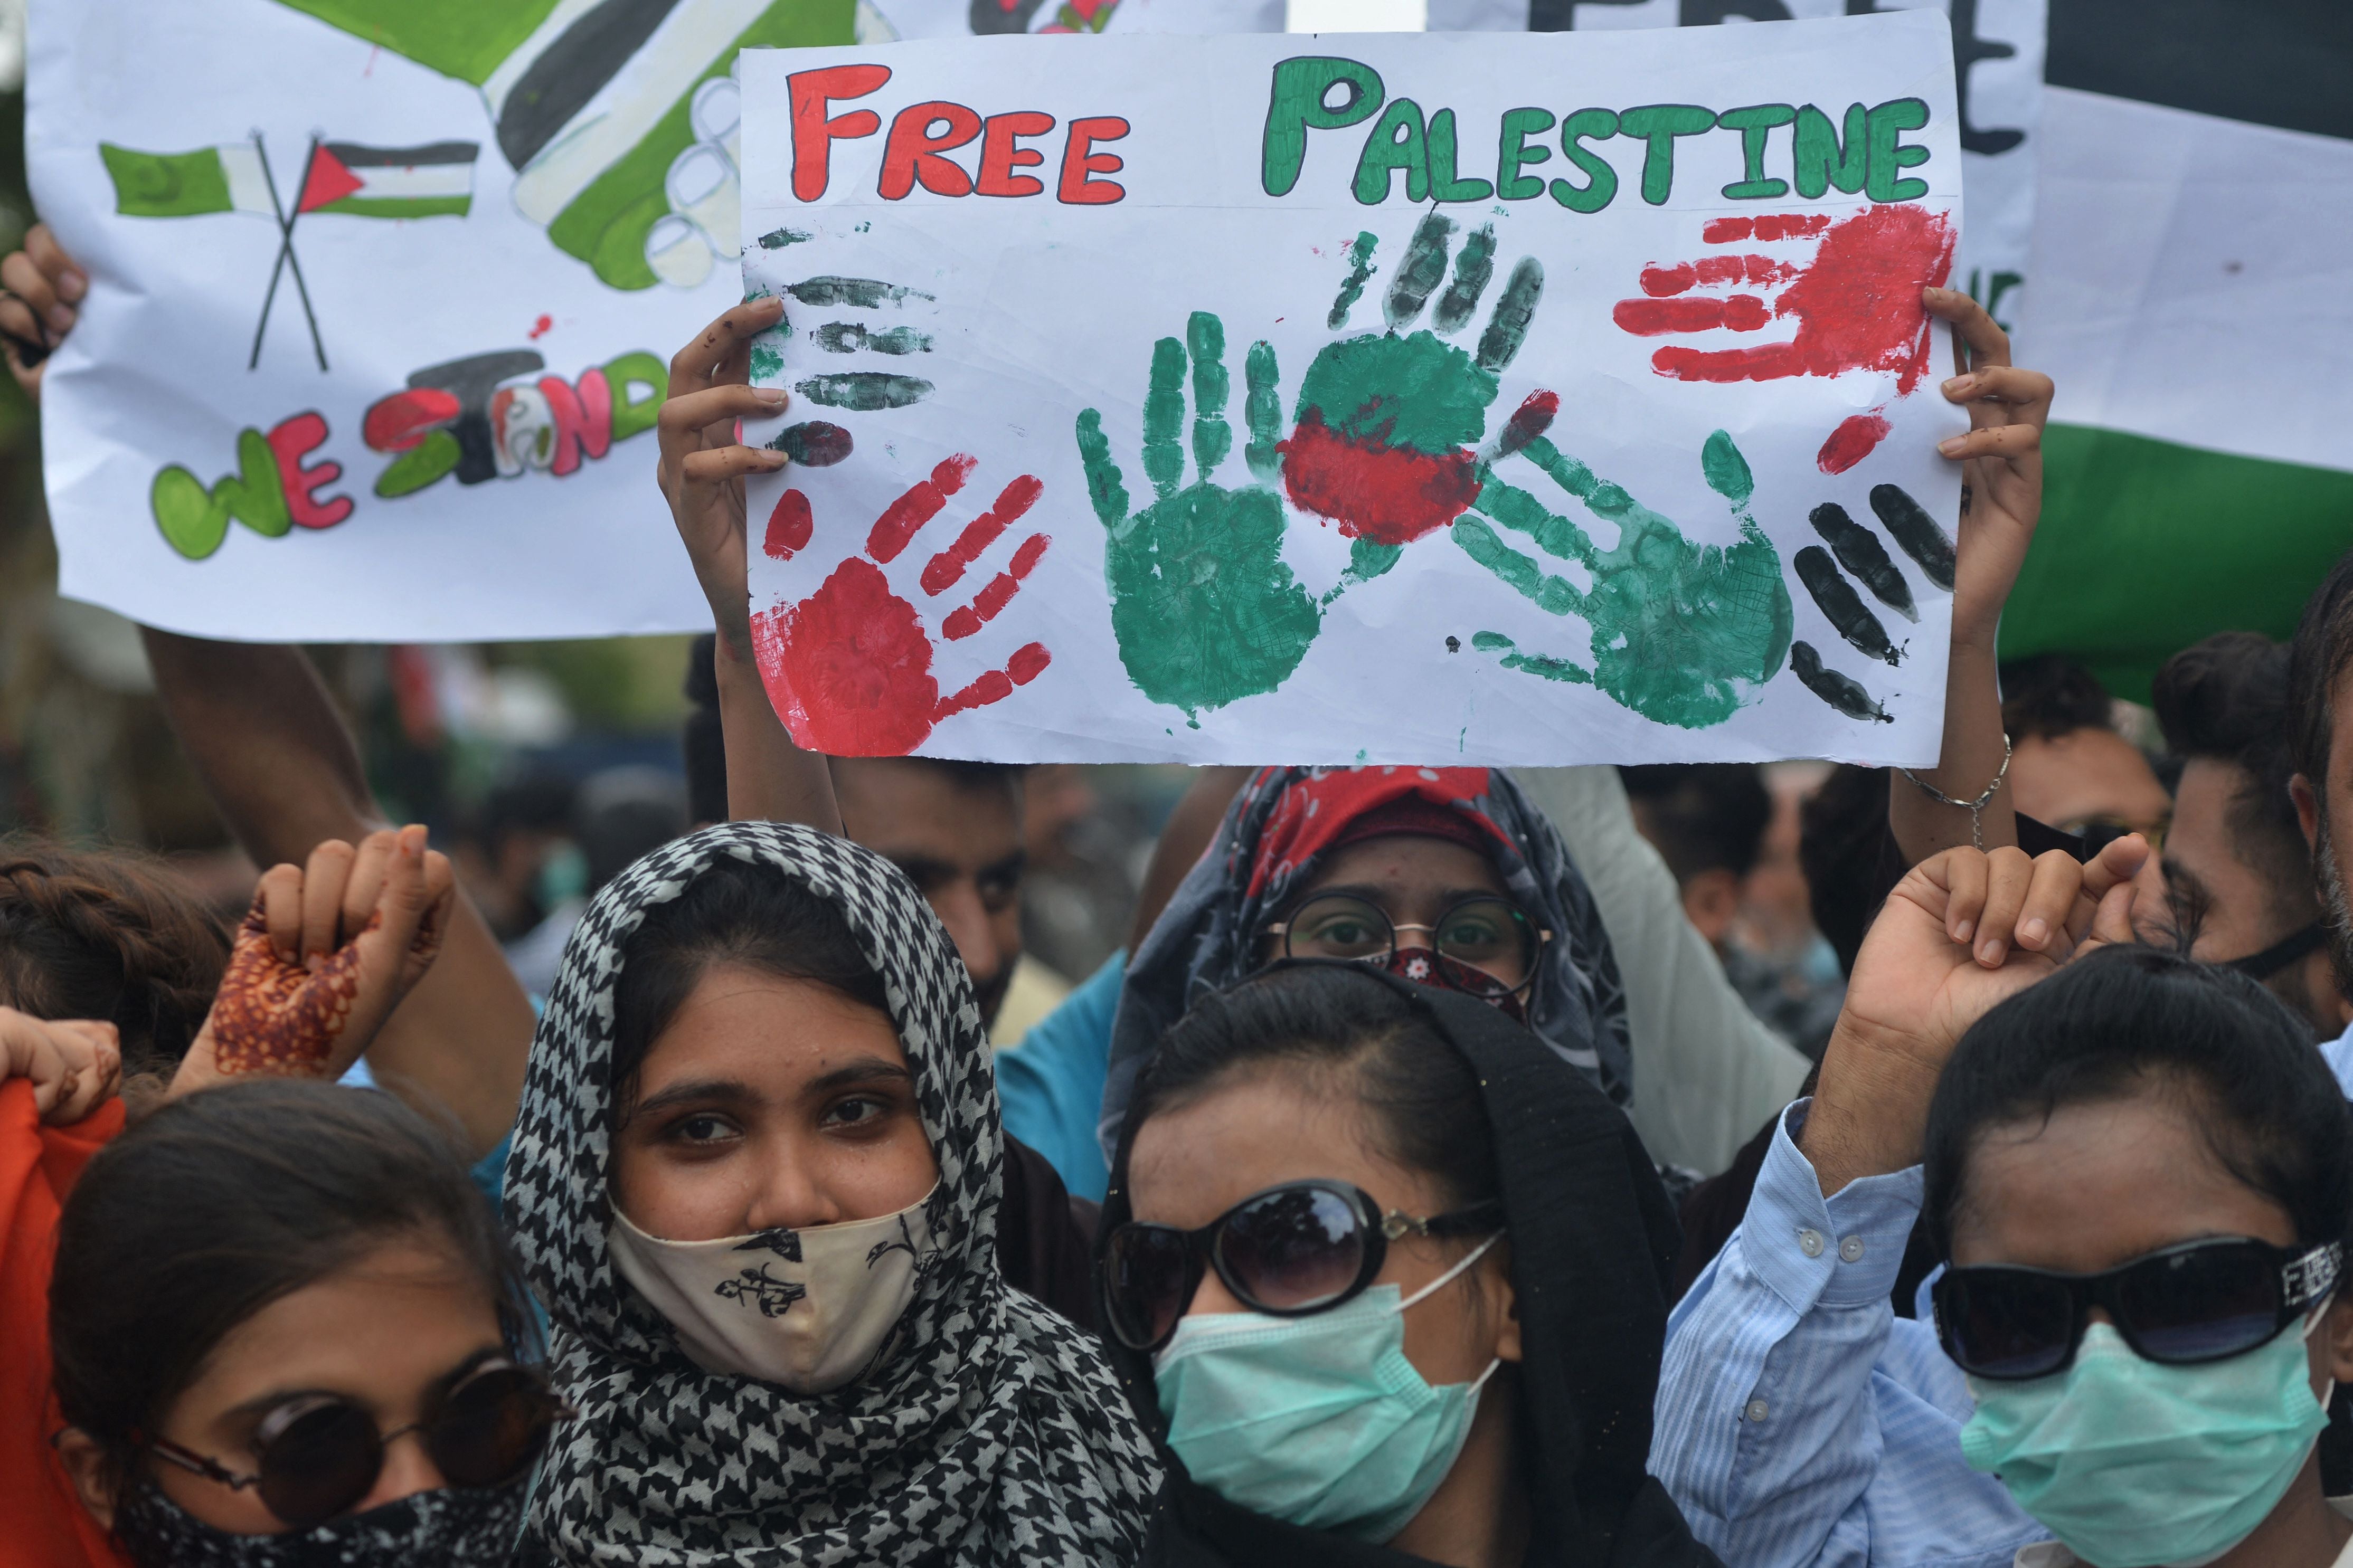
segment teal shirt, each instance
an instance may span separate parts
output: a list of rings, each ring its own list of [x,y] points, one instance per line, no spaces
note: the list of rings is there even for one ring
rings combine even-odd
[[[994,1054],[1005,1131],[1044,1155],[1073,1195],[1101,1203],[1108,1188],[1108,1169],[1097,1137],[1106,1079],[1113,1022],[1124,978],[1125,953],[1118,951],[1017,1044]]]

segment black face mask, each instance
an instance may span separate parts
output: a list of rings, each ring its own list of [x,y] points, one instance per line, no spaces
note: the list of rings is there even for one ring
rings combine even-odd
[[[507,1563],[515,1551],[523,1518],[527,1481],[487,1489],[449,1489],[421,1492],[307,1530],[260,1535],[233,1534],[194,1518],[146,1480],[132,1489],[115,1516],[115,1532],[139,1568],[459,1568]]]

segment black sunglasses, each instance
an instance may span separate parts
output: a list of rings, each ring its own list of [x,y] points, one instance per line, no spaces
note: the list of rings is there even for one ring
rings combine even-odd
[[[1388,1244],[1409,1234],[1438,1237],[1482,1235],[1499,1230],[1503,1205],[1493,1200],[1428,1219],[1388,1212],[1362,1189],[1338,1181],[1312,1180],[1280,1184],[1247,1197],[1208,1225],[1192,1231],[1130,1220],[1114,1228],[1104,1244],[1099,1279],[1106,1321],[1121,1342],[1134,1350],[1155,1351],[1171,1337],[1208,1268],[1212,1267],[1228,1290],[1250,1310],[1276,1317],[1300,1317],[1335,1309],[1362,1293],[1381,1270]]]
[[[2074,1362],[2092,1307],[2102,1307],[2136,1355],[2164,1364],[2194,1364],[2235,1357],[2268,1341],[2335,1289],[2342,1265],[2342,1247],[2335,1242],[2300,1250],[2247,1238],[2218,1238],[2172,1246],[2098,1274],[2068,1274],[2005,1265],[1952,1268],[1938,1280],[1932,1292],[1938,1337],[1950,1358],[1970,1375],[1995,1380],[2027,1380],[2063,1372]]]
[[[259,1499],[280,1521],[299,1531],[347,1513],[374,1489],[382,1469],[387,1443],[409,1432],[419,1432],[436,1468],[454,1488],[482,1488],[507,1484],[526,1474],[541,1456],[553,1426],[573,1413],[554,1394],[539,1371],[497,1358],[480,1364],[444,1394],[427,1419],[382,1434],[366,1410],[346,1399],[323,1395],[299,1396],[268,1414],[256,1431],[257,1474],[239,1475],[214,1459],[163,1439],[149,1439],[146,1446],[160,1458],[234,1489],[257,1489]]]

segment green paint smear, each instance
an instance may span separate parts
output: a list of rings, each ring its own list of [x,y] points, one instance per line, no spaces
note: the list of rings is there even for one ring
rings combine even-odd
[[[902,326],[876,333],[859,323],[829,322],[817,327],[811,334],[818,346],[828,353],[845,353],[866,351],[893,355],[932,352],[934,339],[913,328]]]
[[[1793,632],[1793,612],[1776,549],[1751,516],[1740,511],[1741,540],[1731,547],[1694,545],[1674,524],[1540,437],[1527,446],[1525,455],[1561,488],[1620,531],[1618,544],[1600,551],[1580,525],[1491,472],[1475,506],[1479,514],[1532,540],[1543,553],[1586,566],[1593,577],[1590,591],[1546,571],[1477,516],[1465,515],[1451,530],[1457,543],[1475,560],[1550,614],[1582,618],[1590,628],[1591,674],[1567,661],[1512,651],[1504,666],[1555,680],[1591,680],[1619,703],[1656,721],[1693,730],[1724,722],[1783,667]],[[1728,437],[1711,440],[1702,466],[1721,494],[1749,471]],[[1497,633],[1474,636],[1473,647],[1497,653],[1514,647]]]
[[[928,397],[935,388],[931,383],[918,378],[882,373],[862,372],[813,376],[797,384],[795,390],[813,403],[858,411],[875,411],[906,406]]]
[[[795,243],[807,242],[814,237],[811,234],[785,227],[778,227],[759,237],[757,243],[762,248],[771,250],[779,249]]]
[[[557,0],[513,0],[507,4],[486,7],[477,0],[281,0],[282,4],[469,85],[480,87],[554,9]]]
[[[1362,296],[1365,287],[1374,269],[1371,259],[1377,244],[1377,237],[1369,231],[1362,231],[1347,251],[1352,269],[1345,280],[1327,318],[1327,329],[1336,331],[1345,325],[1350,311]]]
[[[910,298],[932,301],[935,296],[911,288],[877,280],[832,276],[820,276],[786,286],[786,292],[806,305],[875,308],[902,302]]]
[[[1366,334],[1327,344],[1312,363],[1302,384],[1294,417],[1304,420],[1312,412],[1344,437],[1437,455],[1477,443],[1484,433],[1486,414],[1500,389],[1496,376],[1479,368],[1470,354],[1424,330],[1407,335]]]
[[[784,362],[781,351],[767,340],[768,334],[764,333],[753,338],[749,352],[749,374],[754,384],[772,384],[780,380],[784,373]]]
[[[1753,493],[1754,481],[1751,470],[1727,432],[1718,429],[1706,439],[1702,453],[1703,474],[1707,484],[1736,508],[1746,505]]]

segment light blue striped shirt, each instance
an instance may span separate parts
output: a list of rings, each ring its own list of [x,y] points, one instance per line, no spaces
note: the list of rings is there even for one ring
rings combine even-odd
[[[1674,1497],[1699,1539],[1736,1568],[2010,1568],[2021,1547],[2050,1538],[1992,1477],[1968,1469],[1957,1436],[1974,1408],[1964,1376],[1942,1352],[1929,1321],[1897,1319],[1888,1301],[1923,1195],[1919,1167],[1857,1181],[1825,1200],[1815,1171],[1794,1142],[1811,1101],[1799,1100],[1782,1116],[1742,1224],[1671,1316],[1657,1398],[1650,1468]],[[2342,1085],[2353,1096],[2353,1027],[2321,1049]]]

